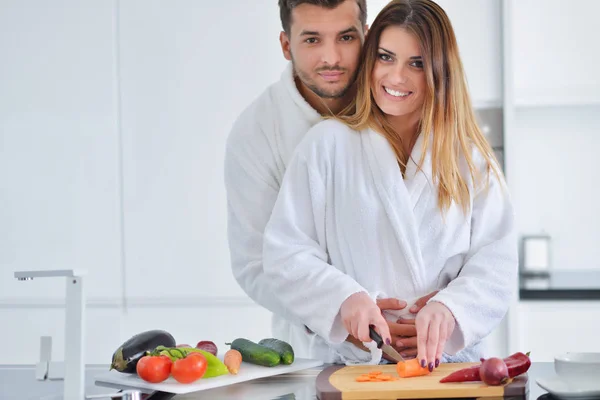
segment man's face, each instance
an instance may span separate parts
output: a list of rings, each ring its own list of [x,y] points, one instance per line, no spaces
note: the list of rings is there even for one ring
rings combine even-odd
[[[309,4],[301,4],[293,10],[289,36],[283,32],[280,37],[282,48],[286,59],[291,60],[293,64],[295,72],[302,84],[321,97],[330,99],[342,97],[351,84],[356,72],[361,48],[364,38],[364,32],[359,19],[359,6],[355,0],[346,0],[334,9],[330,9]]]

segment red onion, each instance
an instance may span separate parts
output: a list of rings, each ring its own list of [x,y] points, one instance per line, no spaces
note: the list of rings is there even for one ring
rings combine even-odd
[[[507,365],[502,359],[494,357],[495,358],[490,358],[483,361],[480,367],[480,377],[482,381],[489,385],[501,385],[507,382],[509,378],[509,374]]]

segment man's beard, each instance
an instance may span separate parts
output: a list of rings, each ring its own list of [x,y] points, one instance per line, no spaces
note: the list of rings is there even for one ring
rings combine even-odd
[[[308,74],[306,74],[301,70],[297,68],[292,57],[292,63],[295,74],[299,78],[302,83],[318,96],[324,99],[338,99],[344,97],[348,91],[351,85],[352,80],[349,80],[345,87],[340,89],[330,90],[329,91],[320,87],[312,80]],[[327,71],[348,71],[345,69],[337,67],[331,68],[321,68],[316,72]]]

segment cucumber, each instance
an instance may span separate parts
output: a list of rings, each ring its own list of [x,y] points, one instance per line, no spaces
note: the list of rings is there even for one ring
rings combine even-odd
[[[264,346],[273,350],[279,353],[281,358],[281,363],[285,365],[289,365],[293,363],[294,359],[294,353],[293,349],[291,345],[284,341],[273,338],[262,339],[258,344]]]
[[[254,364],[268,367],[272,367],[280,364],[281,358],[278,352],[267,347],[263,346],[244,338],[237,338],[231,343],[225,343],[231,346],[231,349],[234,349],[240,352],[242,356],[242,361]]]

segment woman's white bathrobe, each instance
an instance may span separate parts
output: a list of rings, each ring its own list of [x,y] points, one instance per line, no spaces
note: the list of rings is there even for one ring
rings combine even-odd
[[[444,303],[456,317],[456,327],[445,348],[446,362],[463,353],[462,360],[477,361],[480,354],[480,341],[494,329],[504,317],[517,284],[517,244],[514,232],[513,210],[506,187],[491,173],[489,187],[474,188],[470,182],[471,207],[466,218],[459,205],[453,204],[444,219],[437,207],[437,192],[432,183],[430,152],[426,157],[422,171],[418,171],[415,162],[419,162],[422,137],[416,142],[404,180],[392,149],[385,138],[372,130],[354,132],[338,121],[330,120],[319,123],[311,129],[297,148],[288,167],[273,211],[264,233],[263,264],[266,275],[272,279],[273,297],[286,312],[280,333],[302,354],[329,362],[368,362],[373,355],[361,351],[344,341],[348,334],[341,321],[339,311],[344,300],[353,293],[366,290],[372,298],[383,297],[414,299],[438,289],[439,293],[430,300]],[[475,154],[476,163],[485,175],[483,157]],[[464,177],[470,177],[464,162]]]

